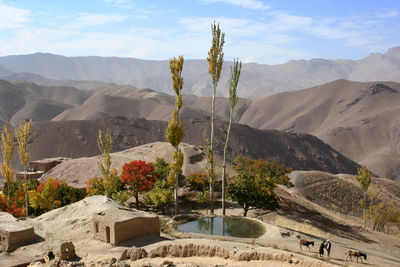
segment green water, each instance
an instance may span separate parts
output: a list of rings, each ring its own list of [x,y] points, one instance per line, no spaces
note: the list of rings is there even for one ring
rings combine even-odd
[[[235,218],[213,217],[206,217],[189,222],[178,226],[178,230],[185,232],[190,232],[194,233],[211,235],[226,236],[246,238],[256,238],[261,236],[264,232],[264,227],[260,224],[254,221],[248,219],[242,218]]]

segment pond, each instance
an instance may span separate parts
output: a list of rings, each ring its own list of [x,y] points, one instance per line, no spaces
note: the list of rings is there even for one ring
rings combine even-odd
[[[194,233],[211,235],[226,236],[246,238],[257,238],[264,234],[264,227],[259,223],[249,219],[241,218],[217,217],[204,217],[178,226],[178,230],[185,232],[190,232]]]

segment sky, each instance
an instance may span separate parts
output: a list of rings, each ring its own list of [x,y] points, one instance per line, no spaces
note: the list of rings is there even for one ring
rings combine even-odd
[[[13,0],[0,0],[0,56],[26,54],[41,52],[69,56],[106,56],[127,57],[151,60],[167,60],[175,56],[182,55],[187,59],[205,59],[211,44],[211,22],[218,22],[225,35],[225,61],[237,58],[246,63],[253,62],[263,64],[281,64],[290,60],[320,58],[331,59],[351,59],[356,60],[367,56],[373,52],[385,53],[389,47],[400,46],[400,0],[233,0],[184,0],[180,1],[166,0]]]

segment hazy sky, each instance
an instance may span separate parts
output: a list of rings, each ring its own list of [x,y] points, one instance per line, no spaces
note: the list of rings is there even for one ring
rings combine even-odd
[[[90,55],[128,57],[158,60],[164,60],[183,54],[186,59],[205,59],[211,42],[210,25],[213,20],[217,21],[226,35],[225,60],[231,60],[236,57],[245,62],[253,62],[271,64],[283,63],[292,59],[326,58],[331,59],[358,59],[366,56],[371,52],[385,52],[388,48],[400,45],[400,0],[270,0],[203,0],[183,1],[161,0],[157,1],[147,0],[18,0],[12,1],[0,0],[0,55],[27,54],[38,52],[46,52],[68,56],[86,56]]]

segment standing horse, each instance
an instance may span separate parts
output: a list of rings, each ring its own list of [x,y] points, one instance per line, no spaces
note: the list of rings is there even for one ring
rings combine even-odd
[[[367,260],[367,254],[366,252],[356,251],[349,250],[346,254],[349,256],[346,257],[346,261],[349,257],[351,262],[352,261],[352,257],[356,257],[356,261],[358,262],[359,257],[362,263],[363,262],[362,257],[366,260]]]
[[[310,247],[308,246],[312,245],[314,248],[314,241],[309,241],[302,239],[301,239],[299,243],[300,247],[301,250],[303,245],[304,246],[306,246],[310,251]]]

